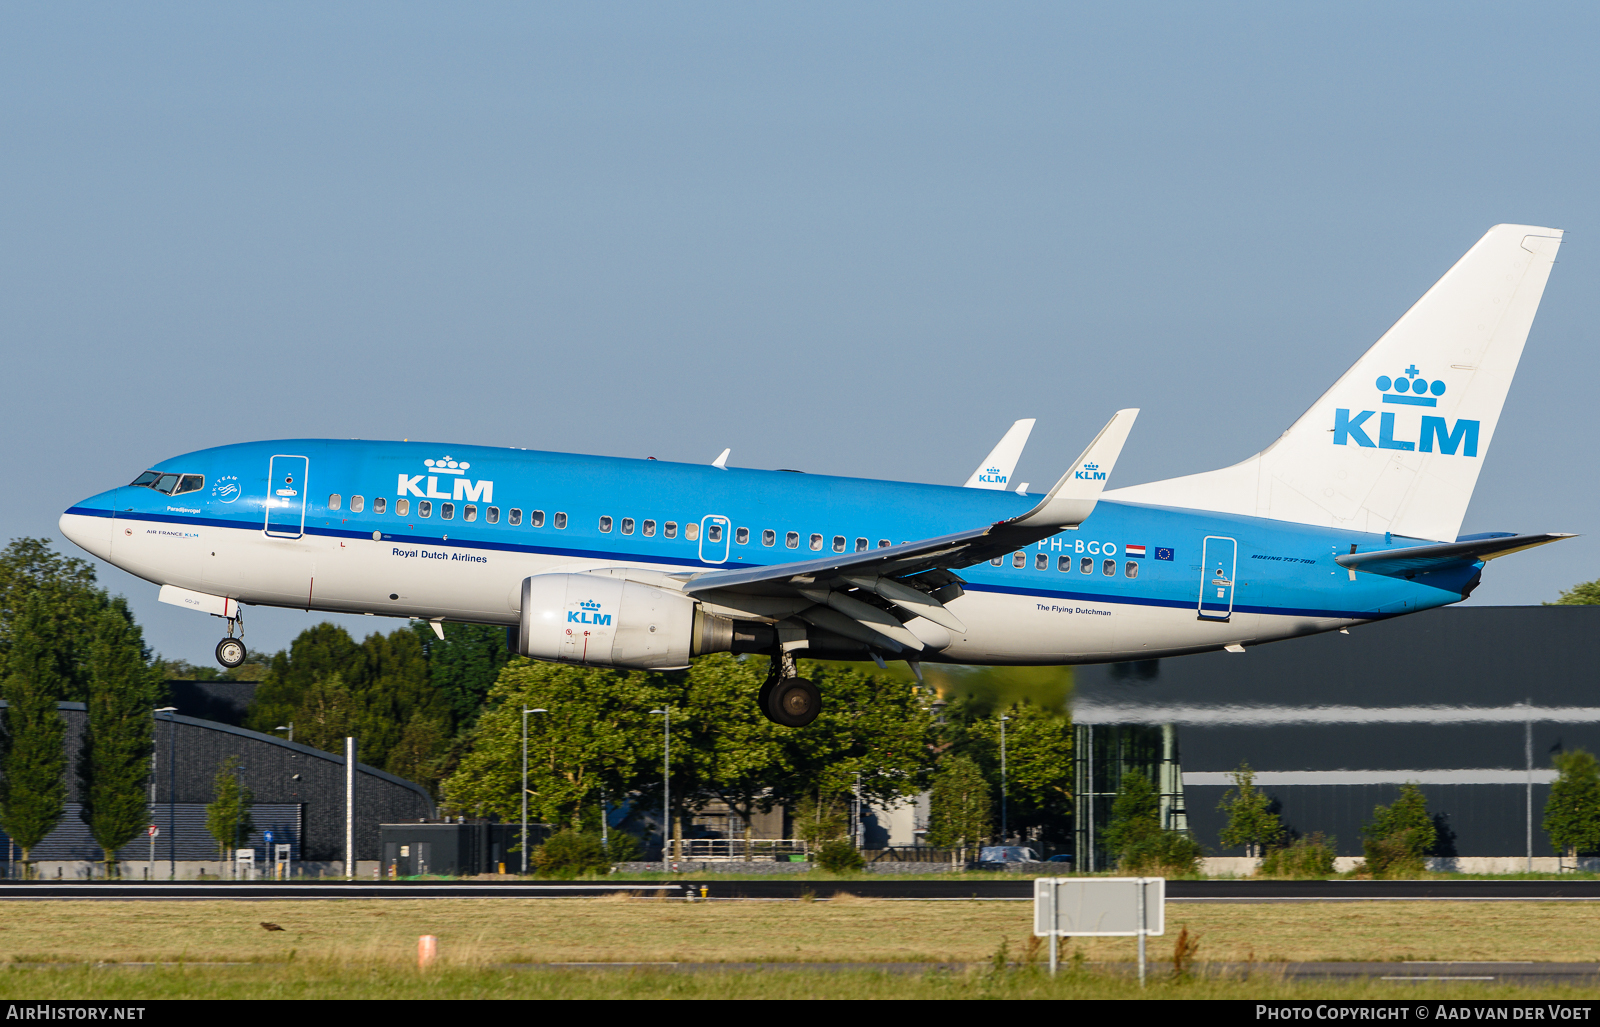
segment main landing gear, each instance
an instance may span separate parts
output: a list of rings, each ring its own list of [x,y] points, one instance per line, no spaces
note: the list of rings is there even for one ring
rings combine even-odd
[[[798,677],[793,656],[781,649],[773,660],[769,676],[758,692],[758,704],[761,711],[770,721],[788,727],[803,727],[814,721],[821,711],[821,692],[812,682]]]
[[[224,667],[230,669],[236,668],[245,662],[247,651],[242,638],[242,614],[227,618],[228,636],[219,642],[215,651],[217,662]],[[237,629],[238,637],[234,637]]]

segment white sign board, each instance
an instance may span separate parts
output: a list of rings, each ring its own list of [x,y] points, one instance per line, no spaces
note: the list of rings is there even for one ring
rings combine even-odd
[[[1164,902],[1165,880],[1161,878],[1040,878],[1035,880],[1035,914],[1034,935],[1039,936],[1127,936],[1160,935],[1164,934]]]

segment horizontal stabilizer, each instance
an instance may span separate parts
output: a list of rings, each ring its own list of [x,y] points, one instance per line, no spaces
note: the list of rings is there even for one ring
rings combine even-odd
[[[1454,564],[1483,561],[1576,536],[1568,533],[1543,533],[1482,538],[1450,543],[1355,553],[1337,556],[1335,562],[1351,570],[1395,576],[1402,576]]]
[[[1064,475],[1037,506],[1009,523],[1017,527],[1061,529],[1081,524],[1093,511],[1139,412],[1135,407],[1118,411]]]

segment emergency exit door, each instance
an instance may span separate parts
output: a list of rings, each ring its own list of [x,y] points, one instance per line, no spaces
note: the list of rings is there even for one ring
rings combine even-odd
[[[1199,618],[1225,621],[1231,619],[1235,584],[1237,541],[1231,537],[1208,536],[1204,539],[1199,596],[1198,613]]]
[[[702,519],[699,555],[702,562],[717,564],[725,562],[729,556],[731,523],[727,517],[719,515],[708,515]]]
[[[300,538],[303,534],[307,492],[308,458],[304,456],[274,455],[270,460],[266,499],[265,532],[268,536],[283,538]]]

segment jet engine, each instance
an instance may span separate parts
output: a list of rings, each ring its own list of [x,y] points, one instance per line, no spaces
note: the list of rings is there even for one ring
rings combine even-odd
[[[678,670],[689,666],[691,657],[714,652],[753,651],[771,644],[771,627],[706,613],[696,601],[684,595],[623,578],[595,574],[553,573],[530,576],[522,582],[520,622],[513,649],[520,655],[542,660],[628,669]]]

